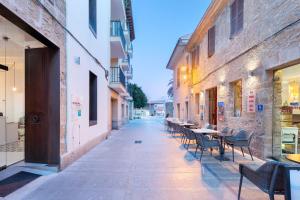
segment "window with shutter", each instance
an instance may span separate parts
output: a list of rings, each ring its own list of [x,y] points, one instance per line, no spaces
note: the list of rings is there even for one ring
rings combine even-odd
[[[177,84],[177,88],[181,87],[180,86],[180,68],[178,68],[177,71],[177,82],[176,80]]]
[[[215,26],[214,26],[208,30],[208,57],[212,57],[210,56],[214,55],[215,51]]]
[[[231,19],[231,37],[232,37],[238,33],[243,29],[243,25],[244,11],[244,0],[235,0],[231,5],[230,9],[231,11],[230,17]]]
[[[244,0],[238,0],[237,3],[238,1],[237,9],[238,13],[237,11],[237,29],[236,33],[240,32],[243,28],[243,24],[244,12]]]
[[[96,38],[97,32],[97,0],[89,0],[89,25],[90,29]]]

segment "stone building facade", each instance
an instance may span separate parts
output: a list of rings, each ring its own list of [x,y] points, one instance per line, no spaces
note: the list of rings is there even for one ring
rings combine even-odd
[[[282,91],[276,82],[274,74],[277,70],[292,66],[300,63],[300,37],[299,33],[300,27],[300,2],[296,0],[281,0],[277,1],[267,0],[256,1],[252,0],[213,0],[210,6],[186,45],[185,49],[179,57],[184,57],[184,61],[172,63],[166,67],[174,70],[174,80],[176,80],[176,72],[186,66],[188,79],[182,88],[175,87],[174,107],[176,111],[176,105],[188,102],[188,115],[186,119],[198,121],[203,126],[210,121],[211,108],[210,89],[216,88],[215,111],[217,126],[219,130],[227,126],[236,130],[243,129],[255,132],[254,140],[251,146],[255,155],[262,158],[281,155],[281,135],[282,121],[281,112],[282,102],[275,99],[281,94],[275,91]],[[232,7],[235,2],[242,6],[240,20],[243,24],[236,33],[232,35]],[[241,81],[241,112],[236,116],[234,112],[236,99],[233,91],[236,81]],[[255,96],[254,110],[249,112],[251,93]],[[209,39],[208,33],[214,27],[214,35]],[[209,44],[214,46],[212,55],[209,55]],[[215,42],[208,44],[210,39]],[[172,56],[170,61],[176,59]],[[294,122],[292,126],[298,126]],[[188,94],[183,97],[183,93]]]

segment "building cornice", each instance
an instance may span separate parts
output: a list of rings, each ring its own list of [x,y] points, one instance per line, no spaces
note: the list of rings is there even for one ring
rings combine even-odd
[[[171,64],[173,60],[176,56],[176,52],[179,51],[179,48],[182,47],[182,51],[184,52],[184,48],[185,49],[190,37],[190,35],[186,35],[181,37],[180,37],[177,42],[175,47],[170,58],[166,67],[168,69],[173,69],[173,68],[172,64]]]
[[[212,0],[212,1],[201,20],[197,26],[191,37],[188,44],[187,45],[187,51],[191,51],[204,37],[207,33],[208,29],[212,27],[220,13],[225,7],[228,4],[229,0]]]
[[[132,12],[132,5],[131,0],[124,0],[125,7],[126,17],[130,31],[130,39],[132,42],[135,38],[135,35],[134,24]]]

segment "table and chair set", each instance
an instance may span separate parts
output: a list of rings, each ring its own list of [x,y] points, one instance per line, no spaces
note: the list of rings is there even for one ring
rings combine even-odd
[[[214,157],[221,161],[229,161],[230,159],[225,156],[225,146],[231,147],[232,151],[232,161],[234,162],[234,148],[240,148],[244,158],[244,150],[247,149],[253,162],[253,155],[250,146],[254,136],[254,132],[249,132],[245,130],[240,130],[236,132],[228,127],[226,127],[222,130],[218,131],[216,126],[207,124],[204,128],[200,128],[199,124],[191,122],[183,122],[174,118],[167,118],[165,121],[167,131],[174,137],[179,136],[184,146],[188,151],[191,143],[196,144],[196,149],[194,155],[197,156],[197,151],[200,150],[200,163],[204,152],[205,151],[210,150],[212,156],[213,149],[219,149],[219,155]],[[268,194],[270,200],[274,200],[274,195],[284,195],[285,200],[296,200],[300,199],[300,164],[293,164],[271,160],[267,160],[264,164],[254,170],[250,165],[239,164],[240,180],[238,194],[238,200],[241,198],[243,179],[246,178],[262,191]],[[298,160],[300,162],[300,155],[291,155],[287,160]],[[299,178],[294,175],[298,173]]]
[[[173,136],[177,136],[181,137],[181,141],[188,151],[191,143],[196,144],[196,149],[194,155],[196,156],[199,149],[200,152],[200,162],[204,151],[210,150],[212,155],[213,149],[219,149],[219,155],[215,157],[221,161],[229,161],[230,159],[225,156],[225,145],[231,147],[232,151],[232,160],[234,163],[234,151],[235,147],[239,147],[241,150],[244,157],[244,149],[245,147],[248,151],[253,161],[252,152],[250,148],[250,145],[253,139],[254,133],[243,130],[240,130],[234,134],[234,130],[227,127],[225,127],[222,131],[218,131],[216,126],[208,124],[205,127],[201,128],[197,122],[183,122],[177,119],[172,118],[168,118],[165,123],[168,132]]]

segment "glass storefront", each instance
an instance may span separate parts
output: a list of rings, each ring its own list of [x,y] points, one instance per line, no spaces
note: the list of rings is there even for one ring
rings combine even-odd
[[[24,159],[25,124],[25,48],[32,48],[43,47],[43,45],[35,39],[20,29],[0,15],[0,168],[11,165]]]
[[[300,126],[300,69],[300,65],[296,65],[291,67],[286,68],[276,71],[274,75],[274,101],[273,124],[273,152],[274,156],[284,156],[288,154],[300,154],[299,134]]]

